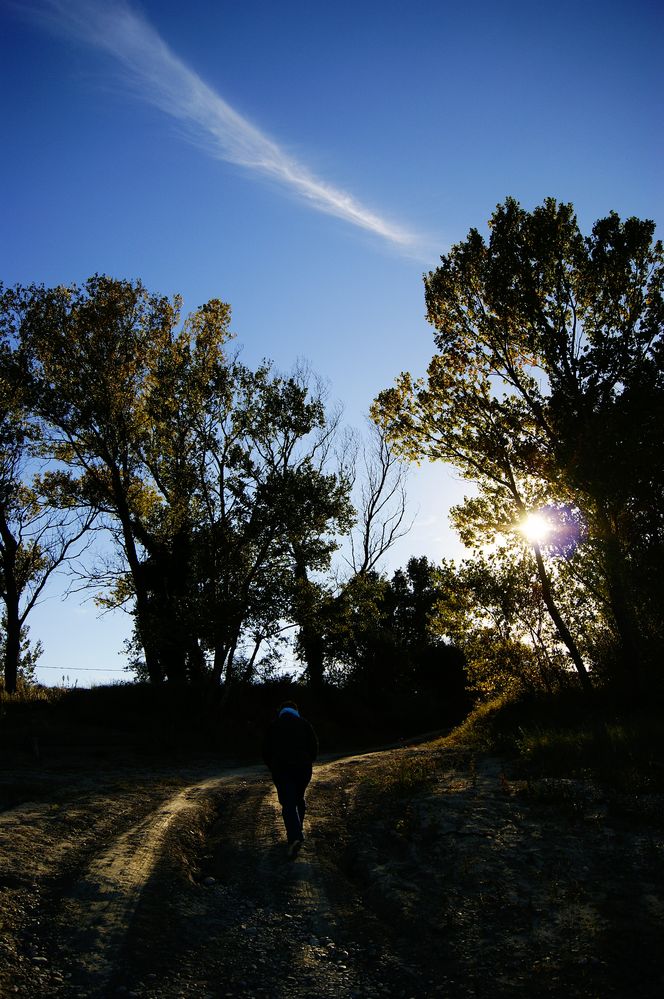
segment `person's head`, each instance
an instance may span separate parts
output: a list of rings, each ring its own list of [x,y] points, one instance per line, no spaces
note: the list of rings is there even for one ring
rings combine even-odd
[[[291,700],[286,700],[279,705],[278,714],[281,715],[285,711],[288,713],[299,713],[299,711],[297,703]]]

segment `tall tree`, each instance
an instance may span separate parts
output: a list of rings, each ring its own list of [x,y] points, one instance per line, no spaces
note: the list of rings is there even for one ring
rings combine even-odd
[[[374,572],[357,573],[350,579],[336,598],[334,609],[326,621],[326,638],[332,675],[338,684],[354,690],[367,706],[392,711],[399,708],[417,708],[419,719],[430,718],[432,723],[440,723],[441,718],[459,717],[469,706],[465,691],[464,655],[449,640],[450,631],[440,628],[439,602],[446,594],[440,569],[422,557],[410,559],[406,567],[398,570],[389,579]]]
[[[27,618],[37,603],[50,577],[71,557],[80,554],[80,545],[95,516],[81,514],[67,502],[60,503],[51,491],[44,489],[37,473],[37,458],[40,428],[32,416],[31,399],[25,361],[21,352],[18,334],[21,312],[21,296],[13,290],[0,288],[0,597],[4,605],[3,621],[4,687],[9,693],[15,692],[22,660],[30,657],[27,642]]]
[[[210,394],[199,481],[203,519],[200,533],[206,644],[213,651],[215,679],[234,680],[236,652],[243,633],[252,633],[254,648],[279,630],[286,618],[299,627],[300,643],[314,685],[320,677],[312,622],[319,589],[310,574],[327,569],[340,531],[346,531],[352,511],[348,498],[349,485],[343,476],[325,470],[327,449],[335,420],[330,425],[320,391],[311,388],[302,372],[286,377],[275,375],[267,364],[253,372],[236,362],[224,371],[224,391]]]
[[[151,681],[226,680],[230,687],[241,663],[252,669],[261,646],[280,632],[285,617],[301,617],[309,572],[326,567],[336,543],[333,533],[350,519],[347,483],[324,470],[319,457],[330,434],[322,398],[298,374],[286,378],[274,375],[267,363],[253,372],[228,353],[230,307],[217,300],[210,301],[180,322],[180,300],[150,295],[141,284],[95,276],[82,287],[26,290],[21,331],[30,358],[36,409],[49,431],[45,447],[70,472],[50,476],[77,503],[101,512],[127,563],[107,603],[134,599],[137,638],[144,651],[146,670]]]
[[[449,636],[466,657],[470,687],[481,697],[523,689],[542,688],[550,692],[564,683],[566,661],[546,606],[534,561],[527,552],[512,544],[462,560],[460,564],[444,561],[438,573],[438,598],[435,626],[438,631]]]
[[[307,680],[314,689],[321,690],[328,667],[338,674],[339,648],[348,638],[353,619],[362,617],[357,611],[361,604],[370,619],[376,606],[375,596],[381,585],[376,574],[380,561],[410,527],[404,524],[406,518],[405,467],[397,458],[381,430],[370,423],[369,439],[360,444],[353,432],[337,435],[338,414],[334,414],[312,452],[318,478],[308,480],[317,490],[318,526],[303,549],[301,540],[293,539],[296,574],[294,613],[299,628],[296,649],[305,666]],[[336,571],[333,579],[321,577],[322,562],[306,566],[301,556],[326,522],[333,523],[338,533],[347,535],[346,553],[343,559],[353,572],[349,578],[340,580]],[[331,480],[344,484],[343,505],[339,504],[340,494],[331,492],[327,484]],[[351,507],[348,497],[349,490],[355,499],[355,510]]]
[[[492,216],[488,241],[474,228],[425,279],[427,309],[439,353],[431,360],[426,381],[402,375],[394,388],[381,393],[372,410],[405,455],[451,462],[481,488],[475,508],[478,532],[492,506],[507,506],[513,526],[532,508],[547,502],[569,503],[582,514],[600,566],[610,606],[607,624],[615,633],[624,677],[634,685],[640,663],[655,663],[659,649],[643,647],[641,622],[649,601],[629,546],[641,523],[648,523],[649,538],[660,562],[664,546],[661,517],[663,496],[662,427],[650,414],[661,413],[664,390],[662,355],[664,256],[652,222],[632,219],[622,222],[614,212],[596,223],[589,237],[581,235],[572,206],[549,200],[530,213],[509,198]],[[556,602],[540,546],[533,551],[547,605],[583,681],[587,684],[585,664]]]
[[[412,525],[406,522],[406,466],[397,456],[383,429],[375,424],[370,424],[369,441],[362,448],[362,465],[359,469],[359,497],[357,503],[357,525],[350,537],[350,557],[348,561],[355,574],[362,574],[374,571],[387,553],[401,537],[408,533]]]
[[[230,308],[217,300],[210,301],[179,326],[180,300],[149,294],[142,284],[97,275],[81,286],[23,290],[21,338],[31,360],[35,410],[48,429],[43,447],[70,473],[59,478],[74,502],[105,514],[125,557],[136,608],[136,623],[151,680],[157,682],[170,673],[181,674],[181,656],[172,656],[164,643],[168,638],[169,581],[178,578],[173,551],[187,549],[191,478],[190,433],[203,389],[229,338]],[[159,578],[162,592],[152,583]]]

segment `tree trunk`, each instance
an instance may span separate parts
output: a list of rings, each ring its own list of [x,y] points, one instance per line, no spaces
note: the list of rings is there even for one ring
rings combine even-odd
[[[322,689],[324,684],[324,649],[322,639],[317,630],[309,624],[304,624],[300,629],[299,639],[305,659],[307,676],[310,686],[315,693],[319,693]]]
[[[18,549],[18,543],[11,532],[3,508],[0,512],[0,534],[4,548],[4,555],[2,569],[4,580],[4,597],[6,616],[6,635],[4,673],[4,685],[7,693],[16,693],[18,672],[20,661],[20,634],[21,630],[19,608],[20,595],[16,578],[16,557]]]
[[[314,601],[314,586],[308,578],[306,565],[302,561],[298,561],[296,554],[295,576],[299,586],[299,598],[296,602],[297,623],[299,627],[299,642],[305,663],[308,682],[314,692],[318,693],[323,689],[324,663],[324,642],[320,632],[320,622],[316,619]]]
[[[152,683],[158,684],[164,681],[164,673],[152,634],[153,626],[149,597],[137,575],[133,574],[136,597],[136,610],[137,630],[144,652],[149,678]]]
[[[136,548],[129,512],[123,497],[117,497],[118,515],[122,527],[125,552],[132,576],[136,599],[136,621],[138,635],[144,650],[147,670],[151,682],[157,684],[162,682],[164,678],[163,671],[152,635],[153,626],[149,595]]]
[[[541,553],[541,549],[537,542],[533,542],[533,546],[538,573],[542,590],[542,596],[548,611],[557,629],[560,638],[567,649],[577,670],[582,687],[587,694],[592,688],[589,674],[574,640],[561,615],[553,598],[549,579]]]
[[[212,674],[212,679],[215,686],[220,685],[223,673],[226,656],[228,650],[226,644],[215,644],[214,654],[214,658]]]
[[[6,631],[4,677],[5,689],[7,693],[15,693],[17,688],[17,681],[20,662],[20,637],[21,631],[18,599],[15,593],[6,597]]]
[[[598,514],[598,518],[604,550],[604,569],[609,601],[619,641],[619,665],[625,687],[629,692],[638,692],[641,684],[641,658],[637,624],[634,617],[634,612],[628,597],[628,588],[625,582],[625,564],[619,541],[608,516],[601,509]]]
[[[234,674],[234,658],[237,646],[237,642],[239,635],[236,636],[227,652],[224,665],[223,659],[220,664],[220,668],[225,667],[225,672],[224,683],[220,703],[222,709],[226,707],[232,692],[235,687],[236,678]]]
[[[204,683],[207,675],[205,656],[197,638],[194,636],[189,636],[189,643],[187,652],[188,668],[188,672],[192,683],[197,686]]]
[[[641,685],[641,658],[636,628],[631,607],[627,596],[622,573],[613,566],[609,565],[607,575],[607,585],[611,607],[619,639],[619,662],[623,680],[632,691],[639,692]]]

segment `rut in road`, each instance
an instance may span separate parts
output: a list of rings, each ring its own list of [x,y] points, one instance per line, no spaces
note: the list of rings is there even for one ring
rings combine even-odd
[[[18,996],[42,994],[59,999],[106,999],[127,990],[144,999],[197,996],[270,999],[402,993],[390,987],[409,972],[395,958],[389,930],[366,911],[340,864],[343,844],[343,787],[356,759],[318,764],[308,795],[307,842],[296,861],[288,861],[280,805],[264,767],[165,775],[136,786],[123,780],[120,793],[93,780],[94,794],[82,782],[83,796],[62,804],[26,805],[2,816],[2,827],[13,840],[32,844],[23,884],[34,878],[34,919],[27,914],[17,926],[28,960],[17,951]],[[165,783],[183,778],[187,786],[168,792]]]
[[[391,991],[396,972],[402,984],[409,971],[397,963],[389,944],[390,933],[367,912],[335,863],[334,844],[338,840],[340,816],[328,802],[329,769],[338,763],[317,767],[308,798],[310,802],[306,844],[295,861],[288,860],[280,807],[269,778],[252,778],[225,783],[217,807],[218,816],[205,842],[196,881],[187,880],[170,856],[147,884],[132,925],[125,956],[126,974],[114,981],[144,999],[190,996],[269,999],[343,997],[401,993]]]
[[[152,874],[174,826],[198,815],[204,802],[225,782],[233,779],[239,773],[252,772],[250,767],[226,776],[208,778],[186,787],[166,801],[136,825],[112,840],[110,845],[94,857],[87,868],[64,892],[55,919],[65,965],[69,968],[73,984],[88,999],[108,996],[111,981],[117,973],[118,959],[130,925],[146,885]]]

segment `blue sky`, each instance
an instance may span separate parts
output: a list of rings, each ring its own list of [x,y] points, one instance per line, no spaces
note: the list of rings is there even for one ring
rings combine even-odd
[[[403,369],[422,372],[434,348],[424,316],[422,274],[472,226],[482,227],[497,203],[512,194],[530,209],[550,195],[574,203],[583,229],[609,211],[662,220],[662,58],[664,8],[657,2],[480,2],[466,6],[444,0],[338,0],[333,4],[215,0],[150,0],[137,5],[81,0],[6,0],[0,4],[0,82],[3,128],[0,276],[4,282],[70,283],[98,272],[142,280],[152,291],[183,294],[187,309],[219,296],[233,305],[233,325],[248,364],[269,356],[284,370],[301,357],[330,382],[331,397],[344,403],[347,423],[360,427],[371,399]],[[120,614],[99,620],[93,606],[58,600],[55,590],[33,617],[32,633],[46,644],[41,677],[50,682],[64,674],[83,683],[105,676],[73,670],[122,666],[118,655],[128,623]],[[415,526],[392,556],[391,566],[404,563],[410,554],[455,555],[461,551],[447,524],[446,510],[467,491],[448,469],[429,467],[412,473],[410,490]]]

